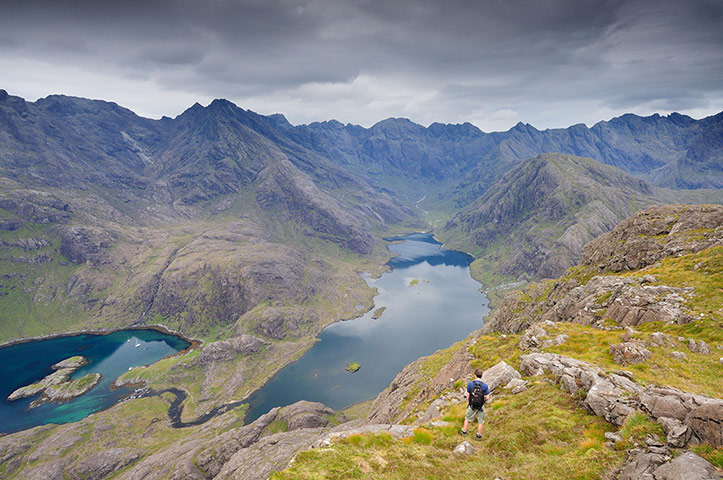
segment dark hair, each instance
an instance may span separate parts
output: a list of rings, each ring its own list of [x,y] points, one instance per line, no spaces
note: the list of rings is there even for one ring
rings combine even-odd
[[[478,369],[475,370],[475,375],[477,378],[481,378],[483,374],[483,370],[478,368]]]

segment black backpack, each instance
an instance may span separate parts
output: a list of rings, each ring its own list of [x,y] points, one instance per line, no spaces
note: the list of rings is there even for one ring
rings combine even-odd
[[[483,407],[484,403],[484,394],[481,382],[475,381],[474,380],[472,389],[469,396],[469,406],[475,410],[479,410]]]

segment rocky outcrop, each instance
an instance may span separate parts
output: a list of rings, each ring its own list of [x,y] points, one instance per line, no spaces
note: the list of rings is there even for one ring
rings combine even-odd
[[[104,263],[108,261],[108,257],[104,254],[103,249],[112,247],[115,241],[112,235],[107,231],[92,227],[82,226],[65,226],[58,229],[61,237],[61,241],[60,252],[73,263],[80,264],[88,262],[96,264]]]
[[[273,409],[250,424],[215,435],[212,425],[208,425],[209,432],[202,429],[195,438],[187,439],[159,452],[144,458],[118,477],[125,480],[185,479],[240,478],[251,480],[266,480],[274,471],[286,468],[297,451],[311,447],[336,421],[345,421],[342,416],[322,404],[310,402],[299,402],[287,407]],[[272,423],[286,426],[285,431],[271,434],[268,429]]]
[[[671,452],[663,453],[641,449],[636,449],[630,452],[625,466],[616,478],[618,480],[717,480],[721,478],[715,466],[692,452],[687,452],[669,461]]]
[[[611,319],[623,327],[632,326],[651,321],[672,322],[681,324],[690,322],[693,318],[685,307],[685,303],[695,291],[690,287],[674,287],[663,285],[653,285],[658,280],[649,274],[638,278],[606,275],[592,277],[585,285],[581,285],[575,280],[562,279],[546,284],[535,284],[521,291],[507,294],[484,327],[489,331],[501,331],[507,333],[517,333],[538,322],[570,322],[601,327],[604,319]],[[539,299],[535,301],[529,301],[530,297]]]
[[[41,397],[30,404],[30,409],[47,402],[64,402],[83,395],[95,387],[101,381],[101,375],[97,373],[92,373],[78,379],[70,381],[70,375],[89,362],[83,356],[74,356],[57,363],[51,367],[56,371],[37,382],[17,389],[8,396],[7,400],[12,401],[41,394]]]
[[[132,463],[142,456],[142,451],[137,449],[117,448],[107,448],[92,454],[69,467],[65,472],[65,476],[75,480],[102,480],[114,472]]]
[[[613,357],[614,362],[620,365],[625,366],[633,364],[642,363],[646,362],[650,357],[651,353],[645,346],[643,342],[635,341],[628,341],[618,344],[611,344],[609,350]]]
[[[260,348],[268,343],[257,337],[250,335],[243,335],[229,339],[210,343],[204,346],[199,355],[198,359],[201,365],[205,365],[213,363],[233,360],[237,354],[249,354],[257,352]]]
[[[639,269],[652,264],[668,256],[678,256],[699,251],[718,245],[723,245],[723,207],[716,205],[666,205],[641,211],[623,221],[610,232],[595,239],[586,245],[580,264],[596,268],[599,272],[616,272]]]
[[[469,346],[476,341],[473,334],[453,355],[450,361],[430,380],[425,382],[419,393],[411,399],[407,399],[408,394],[418,383],[422,377],[420,371],[426,358],[419,359],[405,367],[394,379],[388,388],[381,392],[374,401],[366,420],[367,422],[384,424],[397,422],[406,417],[420,404],[437,397],[444,391],[449,389],[457,379],[464,378],[473,370],[470,365],[471,356],[468,352]]]
[[[626,376],[617,373],[607,374],[598,367],[578,360],[556,354],[542,353],[534,353],[521,356],[521,370],[528,375],[540,375],[546,372],[552,373],[565,390],[575,395],[581,388],[585,393],[584,405],[593,413],[617,425],[622,425],[627,417],[636,411],[643,411],[655,419],[674,419],[672,420],[660,420],[667,432],[672,446],[680,447],[683,441],[695,440],[718,446],[722,446],[723,434],[721,418],[723,418],[723,400],[684,392],[671,388],[653,387],[643,388]],[[690,437],[684,429],[676,427],[685,427],[690,429]]]
[[[237,331],[250,327],[255,334],[274,339],[293,338],[298,338],[309,332],[319,320],[318,314],[311,310],[298,307],[266,307],[259,310],[253,310],[243,315],[237,323]]]

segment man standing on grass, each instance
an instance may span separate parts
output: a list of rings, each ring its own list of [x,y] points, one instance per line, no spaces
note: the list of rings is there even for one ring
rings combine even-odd
[[[476,379],[470,382],[467,387],[465,394],[468,404],[465,415],[464,425],[462,431],[463,436],[467,434],[469,423],[473,421],[477,416],[478,426],[476,438],[480,441],[483,423],[485,418],[485,410],[484,405],[489,399],[489,386],[481,380],[483,373],[479,368],[474,371]]]

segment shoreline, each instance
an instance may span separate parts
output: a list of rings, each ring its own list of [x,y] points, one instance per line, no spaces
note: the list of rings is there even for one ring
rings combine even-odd
[[[188,347],[164,358],[172,357],[178,355],[185,354],[203,344],[202,340],[190,338],[179,332],[174,331],[163,325],[147,325],[145,326],[132,326],[109,329],[87,330],[82,330],[70,332],[57,333],[34,337],[29,337],[18,339],[8,341],[0,344],[0,348],[8,347],[24,343],[78,335],[95,335],[102,336],[122,331],[137,330],[153,330],[168,335],[177,337],[189,343]]]

